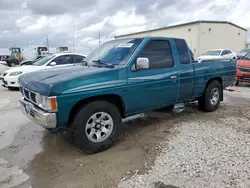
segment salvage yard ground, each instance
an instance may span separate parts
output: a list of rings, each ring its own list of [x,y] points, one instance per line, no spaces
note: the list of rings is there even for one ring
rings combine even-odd
[[[51,187],[60,188],[64,187],[75,188],[82,187],[86,188],[113,187],[127,188],[132,187],[159,188],[184,187],[250,187],[250,105],[250,86],[244,85],[235,88],[236,91],[225,91],[225,99],[218,110],[212,113],[206,113],[199,111],[196,104],[190,104],[183,113],[169,113],[163,110],[149,113],[135,119],[127,120],[123,125],[123,134],[112,148],[104,152],[92,155],[87,155],[81,152],[67,142],[64,135],[53,135],[21,115],[18,104],[19,92],[0,88],[0,164],[0,187],[6,188],[11,187],[26,188],[30,187],[37,188]]]

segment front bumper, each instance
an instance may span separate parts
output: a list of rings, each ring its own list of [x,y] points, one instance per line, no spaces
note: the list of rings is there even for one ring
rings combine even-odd
[[[22,96],[19,101],[21,106],[22,113],[32,120],[33,121],[38,124],[42,126],[47,129],[51,129],[56,128],[57,121],[56,118],[56,113],[51,113],[44,111],[40,109],[39,109],[30,102],[26,101]]]
[[[244,72],[237,70],[236,79],[238,81],[242,82],[246,82],[250,83],[250,72]]]
[[[18,88],[19,87],[18,80],[19,76],[4,76],[3,79],[3,86],[8,87],[14,87]]]

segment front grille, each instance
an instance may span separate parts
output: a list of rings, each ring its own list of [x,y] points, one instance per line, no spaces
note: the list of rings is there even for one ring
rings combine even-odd
[[[22,87],[20,87],[20,91],[25,98],[30,101],[34,103],[36,103],[36,93],[33,92]]]
[[[20,91],[22,94],[23,95],[24,95],[23,90],[22,86],[21,88],[20,86]]]
[[[241,67],[237,69],[241,70],[239,71],[246,72],[250,72],[250,68]]]
[[[31,91],[30,96],[31,100],[35,103],[36,103],[36,94],[32,92]]]
[[[30,99],[29,92],[29,91],[25,89],[23,90],[24,92],[24,96],[28,99]]]

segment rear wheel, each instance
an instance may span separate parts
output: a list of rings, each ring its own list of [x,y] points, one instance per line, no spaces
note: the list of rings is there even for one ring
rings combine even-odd
[[[96,153],[108,149],[113,143],[116,139],[120,131],[121,117],[119,109],[113,104],[106,101],[94,101],[82,107],[75,117],[72,124],[69,128],[70,138],[74,145],[75,145],[83,151],[87,153]]]
[[[10,62],[10,67],[15,67],[16,63],[15,65],[15,62]]]
[[[202,97],[198,100],[200,108],[205,111],[207,112],[211,112],[216,110],[218,107],[220,103],[222,96],[222,92],[223,92],[221,84],[216,80],[214,80],[207,86],[204,93]]]

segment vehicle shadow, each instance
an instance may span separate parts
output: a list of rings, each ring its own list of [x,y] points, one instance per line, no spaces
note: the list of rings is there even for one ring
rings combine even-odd
[[[84,184],[84,187],[110,187],[117,184],[125,174],[126,176],[129,171],[137,170],[143,173],[147,166],[150,166],[154,161],[155,156],[161,151],[157,146],[160,142],[168,140],[171,136],[173,127],[182,121],[186,121],[191,113],[201,113],[198,109],[197,104],[190,104],[184,112],[180,113],[175,113],[173,112],[167,113],[163,111],[155,111],[142,115],[139,117],[126,120],[122,125],[122,133],[115,144],[109,149],[103,152],[91,155],[88,155],[82,152],[70,144],[64,135],[54,135],[48,132],[45,133],[42,141],[43,151],[34,158],[29,165],[27,172],[31,177],[32,186],[37,187],[78,187]]]

